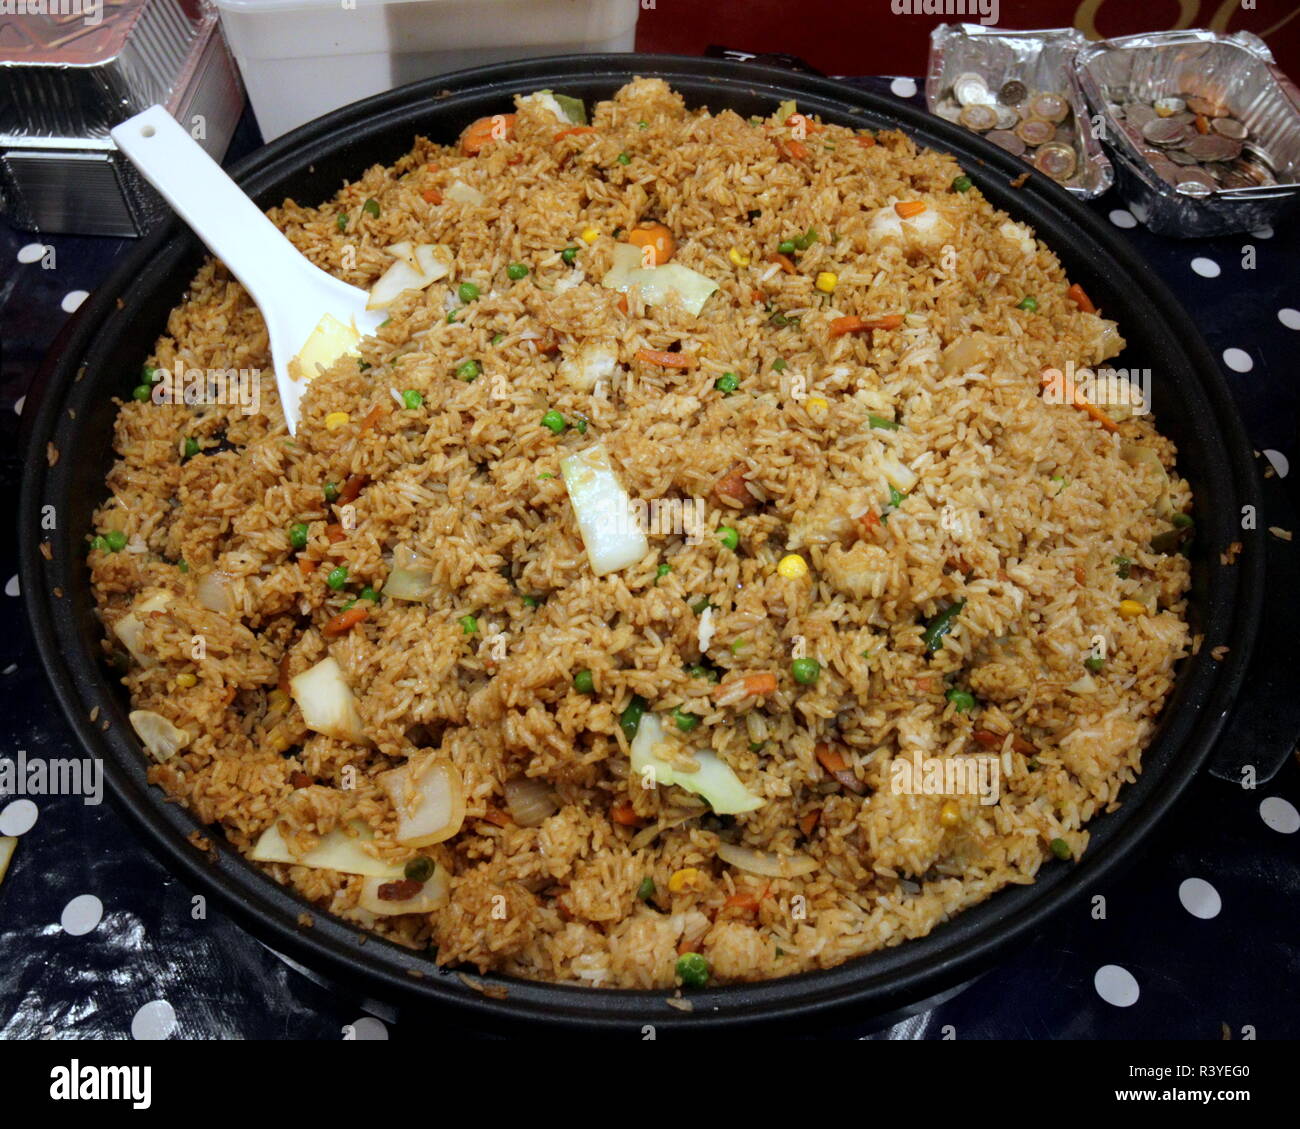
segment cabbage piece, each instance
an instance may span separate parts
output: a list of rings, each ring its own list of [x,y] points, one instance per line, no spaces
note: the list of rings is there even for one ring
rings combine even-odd
[[[696,772],[685,772],[658,756],[658,748],[667,743],[662,724],[656,715],[646,712],[641,719],[637,734],[631,745],[631,763],[634,776],[633,786],[639,786],[647,768],[652,768],[655,782],[662,786],[676,785],[705,798],[717,814],[737,814],[754,810],[764,805],[766,801],[750,793],[729,766],[710,751],[692,752],[692,758],[700,765]]]
[[[479,190],[457,179],[449,187],[446,192],[446,198],[456,202],[474,206],[481,206],[487,198]]]
[[[424,244],[415,245],[403,242],[391,245],[388,249],[396,259],[370,289],[366,308],[371,310],[385,308],[407,290],[421,290],[447,276],[455,258],[445,246]]]
[[[433,577],[430,571],[416,567],[414,551],[404,545],[399,545],[393,552],[393,565],[383,586],[384,597],[414,602],[420,602],[428,599],[433,589]]]
[[[190,742],[190,735],[156,712],[145,710],[136,710],[129,713],[128,720],[150,754],[159,762],[164,762]]]
[[[444,907],[449,900],[450,881],[448,873],[440,866],[435,865],[435,870],[431,877],[424,882],[419,892],[407,899],[397,900],[384,899],[379,896],[380,889],[389,879],[366,877],[363,881],[359,899],[360,907],[378,916],[388,916],[415,913],[430,913]]]
[[[344,355],[358,355],[356,347],[362,336],[351,319],[346,325],[331,314],[324,314],[300,350],[288,363],[289,374],[293,380],[309,381]]]
[[[361,821],[354,821],[351,826],[356,835],[350,835],[342,828],[336,828],[321,838],[315,847],[303,855],[296,855],[291,852],[281,832],[279,823],[274,823],[262,833],[249,856],[256,861],[283,863],[373,877],[391,882],[404,876],[404,865],[384,862],[365,852],[361,844],[373,839],[373,831]]]
[[[328,656],[307,670],[290,679],[290,693],[301,710],[306,726],[319,733],[356,744],[368,743],[355,703],[355,698],[336,660]]]
[[[113,631],[134,659],[143,667],[156,666],[156,660],[144,651],[142,637],[144,624],[142,619],[151,613],[166,611],[173,597],[167,592],[155,592],[138,600],[129,612],[114,624]]]
[[[444,841],[457,834],[464,822],[465,806],[461,773],[448,757],[435,755],[420,761],[410,761],[400,768],[379,774],[378,780],[390,798],[398,818],[396,840],[403,845],[421,847]]]
[[[603,445],[597,445],[561,460],[560,468],[574,511],[593,572],[600,576],[639,562],[649,550],[648,542],[641,528],[629,496],[617,479]]]
[[[589,124],[583,100],[567,95],[554,93],[547,89],[529,95],[521,99],[521,104],[534,104],[550,110],[558,120],[569,124],[583,126]]]
[[[704,275],[678,263],[671,263],[650,268],[642,267],[642,249],[633,244],[621,243],[615,245],[613,265],[600,282],[605,288],[626,292],[634,286],[639,288],[643,300],[651,305],[663,304],[674,293],[685,309],[693,315],[698,315],[709,297],[718,289],[718,284]]]

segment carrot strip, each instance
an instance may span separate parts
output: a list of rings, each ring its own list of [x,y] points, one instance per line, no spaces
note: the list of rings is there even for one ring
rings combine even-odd
[[[833,774],[844,771],[848,768],[847,762],[839,750],[826,743],[818,743],[815,747],[815,754],[818,761],[827,772]]]
[[[673,368],[687,370],[694,369],[698,364],[697,358],[693,354],[671,352],[642,348],[637,350],[635,355],[638,360],[664,368]]]
[[[286,653],[282,658],[278,666],[278,676],[277,687],[287,695],[291,690],[288,670],[291,658],[290,654]]]
[[[478,119],[469,126],[461,136],[461,152],[468,157],[476,155],[489,143],[496,140],[508,140],[512,138],[517,115],[511,113],[488,116]]]
[[[507,813],[490,805],[486,809],[483,819],[488,822],[503,828],[510,826],[513,822],[512,817]]]
[[[620,312],[626,315],[629,311],[629,306],[626,294],[620,294],[618,299],[616,305]]]
[[[569,136],[578,135],[593,134],[597,132],[595,128],[588,126],[576,126],[560,131],[554,135],[554,141],[558,141]]]
[[[1118,425],[1098,407],[1087,400],[1072,382],[1063,373],[1061,378],[1064,383],[1064,388],[1074,406],[1084,411],[1100,423],[1107,431],[1118,432]],[[1040,382],[1044,388],[1051,386],[1053,378],[1047,375],[1050,370],[1045,369],[1040,375]]]
[[[808,147],[796,139],[782,139],[777,142],[777,147],[783,154],[791,159],[802,161],[807,159],[809,155]]]
[[[360,492],[369,481],[368,475],[349,475],[337,499],[339,505],[348,504],[356,500]]]
[[[899,202],[894,205],[895,211],[899,217],[905,219],[922,213],[926,211],[927,205],[921,201],[908,201],[904,202]]]
[[[1096,313],[1097,309],[1081,286],[1077,283],[1070,286],[1067,292],[1067,298],[1071,300],[1082,313]]]
[[[776,253],[769,257],[769,262],[778,264],[785,273],[794,274],[797,272],[794,262],[786,255],[781,253]]]
[[[745,891],[730,895],[724,902],[724,908],[738,908],[752,912],[758,910],[760,903],[758,897],[751,892]]]
[[[363,419],[360,429],[361,433],[364,434],[373,428],[382,417],[387,414],[387,410],[381,403],[372,408]]]
[[[331,523],[326,526],[325,531],[328,540],[332,543],[337,543],[347,537],[340,523]]]
[[[297,564],[300,571],[304,577],[309,576],[316,571],[318,564],[316,560],[303,556],[297,557]]]
[[[898,328],[903,324],[904,319],[902,315],[887,315],[872,319],[864,319],[856,315],[850,315],[833,319],[830,324],[829,329],[831,336],[842,336],[849,333],[876,330],[886,330]]]
[[[641,821],[632,804],[627,801],[621,801],[611,806],[610,815],[614,822],[623,826],[638,826]]]
[[[336,636],[344,634],[356,625],[367,619],[370,614],[368,609],[357,607],[342,612],[331,618],[322,629],[322,633],[326,636]]]
[[[867,135],[859,135],[853,139],[860,146],[866,148],[875,146],[876,142],[875,136]]]
[[[422,195],[423,199],[428,203],[433,204],[439,204],[443,203],[443,197],[441,193],[437,188],[430,187],[423,190]]]
[[[785,121],[785,125],[793,128],[801,123],[806,133],[812,133],[821,132],[825,127],[803,114],[797,112],[790,115]]]
[[[655,254],[655,265],[662,265],[668,262],[674,255],[676,248],[675,238],[671,230],[666,225],[656,222],[641,223],[628,232],[626,239],[628,243],[643,248],[647,246],[653,247]]]

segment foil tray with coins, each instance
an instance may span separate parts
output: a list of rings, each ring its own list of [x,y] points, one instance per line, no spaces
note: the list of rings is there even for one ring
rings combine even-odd
[[[1087,116],[1087,106],[1075,75],[1074,58],[1086,40],[1077,30],[1012,31],[972,24],[938,26],[932,33],[926,88],[927,106],[932,113],[970,129],[1022,159],[1082,199],[1092,199],[1104,193],[1113,183],[1114,172]]]
[[[1199,237],[1260,229],[1275,222],[1300,196],[1300,93],[1274,65],[1270,51],[1258,38],[1245,31],[1226,36],[1208,30],[1139,34],[1086,46],[1077,58],[1080,84],[1098,116],[1116,160],[1120,191],[1133,214],[1155,233],[1185,237]]]

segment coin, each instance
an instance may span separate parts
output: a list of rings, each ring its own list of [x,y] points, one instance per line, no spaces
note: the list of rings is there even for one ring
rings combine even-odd
[[[1175,97],[1164,97],[1156,100],[1153,104],[1153,109],[1158,116],[1164,118],[1183,111],[1188,107],[1183,99]]]
[[[934,111],[936,115],[950,122],[958,122],[962,108],[956,102],[948,100],[943,100],[937,104]]]
[[[1015,129],[1017,136],[1028,145],[1035,146],[1042,144],[1051,140],[1055,132],[1053,123],[1037,118],[1029,118],[1020,122]]]
[[[1182,123],[1172,122],[1165,119],[1157,118],[1146,123],[1142,128],[1142,133],[1145,139],[1154,144],[1167,147],[1182,144],[1189,135],[1186,125]]]
[[[1248,133],[1246,126],[1234,118],[1223,116],[1212,119],[1211,128],[1222,136],[1236,140],[1244,140]]]
[[[953,82],[953,94],[957,101],[965,106],[976,104],[991,104],[994,100],[983,77],[977,73],[969,72],[959,75]]]
[[[1023,156],[1026,152],[1026,145],[1015,133],[1009,130],[996,129],[985,134],[987,139],[1000,147],[1016,156]]]
[[[1140,130],[1145,124],[1158,116],[1152,106],[1142,103],[1129,103],[1124,106],[1124,117],[1126,121],[1131,123]]]
[[[1233,160],[1241,154],[1242,149],[1241,142],[1214,134],[1194,136],[1183,146],[1183,150],[1198,161]]]
[[[1026,111],[1027,116],[1041,118],[1054,124],[1063,121],[1069,112],[1069,103],[1066,97],[1062,94],[1054,92],[1040,92],[1033,95],[1028,104]]]
[[[1003,84],[998,93],[998,99],[1001,103],[1011,106],[1017,105],[1023,101],[1027,94],[1027,89],[1024,83],[1017,80],[1010,80]]]
[[[984,132],[998,125],[998,115],[992,106],[984,104],[975,103],[965,105],[961,111],[959,119],[961,124],[967,128],[977,132]]]
[[[1019,112],[1013,107],[1005,105],[998,105],[993,107],[997,115],[996,127],[1001,130],[1012,130],[1021,119]]]
[[[1186,166],[1190,166],[1198,164],[1198,158],[1190,154],[1184,149],[1171,148],[1166,152],[1167,159],[1178,165]]]
[[[1077,167],[1077,156],[1073,147],[1056,142],[1050,142],[1039,147],[1034,156],[1033,164],[1036,168],[1059,182],[1067,181],[1074,173]]]
[[[1076,131],[1072,122],[1066,122],[1057,126],[1054,132],[1053,140],[1059,142],[1069,144],[1073,144],[1076,136]]]
[[[1201,168],[1182,168],[1175,187],[1180,193],[1197,196],[1203,195],[1205,190],[1213,191],[1218,188],[1217,181]]]

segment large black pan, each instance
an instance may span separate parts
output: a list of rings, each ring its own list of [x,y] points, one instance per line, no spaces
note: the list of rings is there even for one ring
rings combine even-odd
[[[307,204],[321,201],[373,163],[388,164],[407,150],[416,133],[450,141],[473,118],[510,109],[512,95],[547,88],[591,100],[605,98],[633,75],[660,74],[693,105],[765,115],[782,99],[797,99],[801,109],[856,127],[900,127],[922,144],[955,153],[991,202],[1032,225],[1110,316],[1117,317],[1130,344],[1122,364],[1151,369],[1156,421],[1179,444],[1181,470],[1194,489],[1198,524],[1190,615],[1204,643],[1184,667],[1139,781],[1125,790],[1121,809],[1094,822],[1092,846],[1078,865],[1052,862],[1034,885],[1011,887],[922,938],[824,972],[759,984],[695,992],[690,1014],[667,1005],[664,992],[602,991],[486,978],[509,992],[484,994],[417,955],[372,937],[362,948],[360,931],[318,912],[310,929],[297,924],[306,905],[218,842],[215,862],[186,843],[197,822],[145,782],[145,760],[127,721],[125,695],[97,659],[100,630],[88,590],[84,543],[111,459],[112,395],[122,395],[201,261],[202,249],[188,231],[174,223],[138,248],[83,308],[48,363],[35,395],[43,397],[32,428],[21,512],[23,586],[41,654],[64,711],[85,748],[103,760],[111,792],[148,843],[185,882],[214,896],[272,946],[380,998],[451,1006],[478,1023],[496,1026],[528,1021],[634,1032],[642,1026],[714,1028],[761,1020],[821,1022],[833,1008],[882,1013],[967,980],[1006,947],[1128,857],[1205,763],[1241,688],[1259,623],[1264,564],[1261,536],[1242,535],[1240,514],[1260,501],[1250,448],[1220,373],[1186,315],[1152,272],[1089,212],[1040,175],[1013,189],[1025,165],[970,133],[909,107],[830,81],[726,61],[596,55],[491,66],[409,86],[336,111],[257,152],[234,169],[235,178],[265,208],[288,196]],[[1218,553],[1238,539],[1246,544],[1235,566],[1221,566]],[[1220,645],[1229,648],[1222,662],[1210,656]]]

